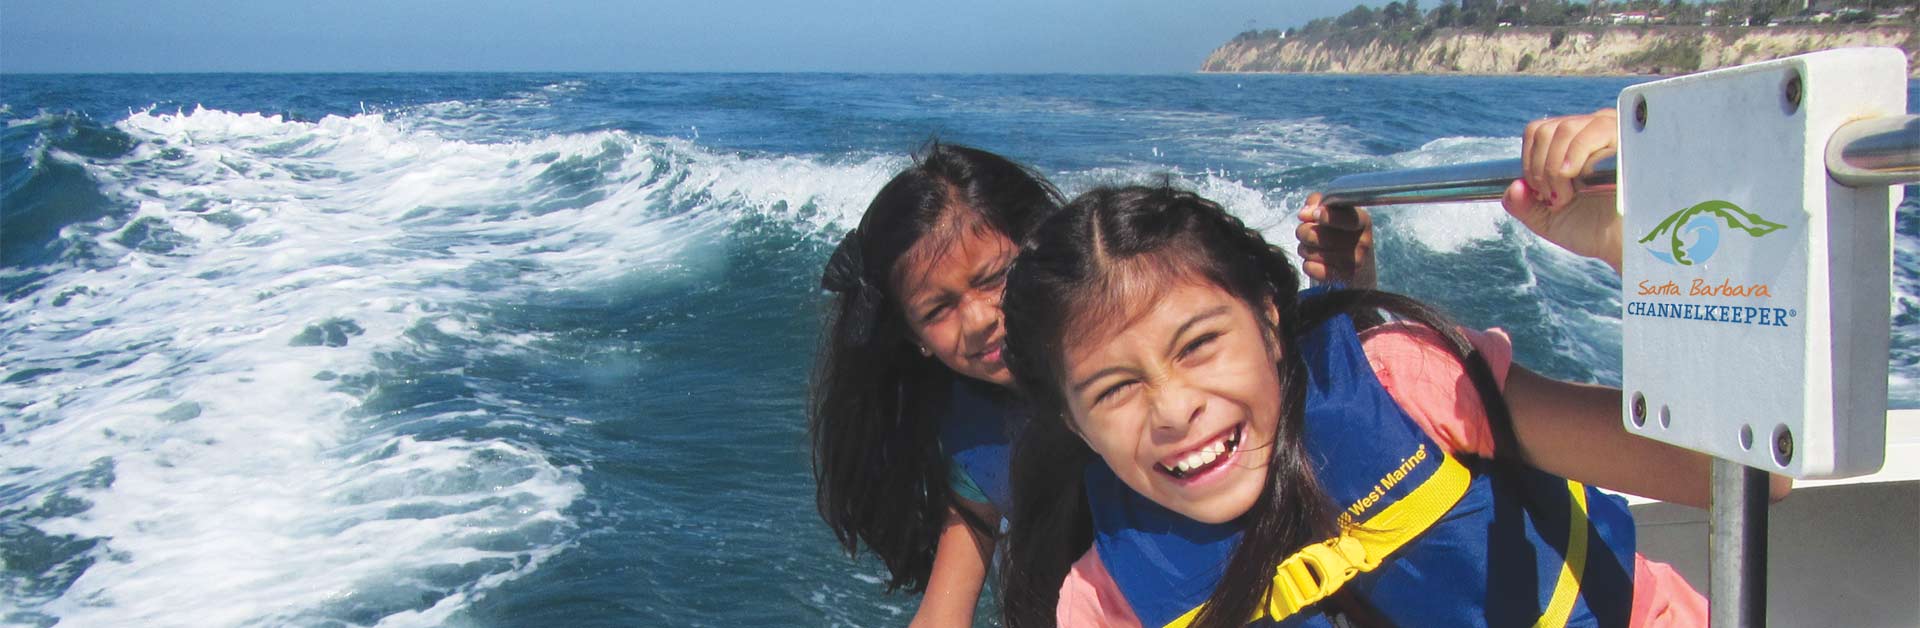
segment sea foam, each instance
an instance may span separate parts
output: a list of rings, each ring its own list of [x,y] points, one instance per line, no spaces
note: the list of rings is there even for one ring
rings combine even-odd
[[[140,142],[126,158],[94,160],[54,150],[51,158],[83,165],[104,193],[133,207],[133,214],[70,227],[61,237],[88,241],[99,262],[54,273],[28,297],[0,306],[9,346],[0,369],[15,376],[0,388],[0,399],[23,415],[0,436],[0,483],[80,505],[27,521],[42,535],[98,542],[82,553],[53,557],[81,574],[56,595],[0,601],[0,617],[53,617],[80,625],[202,626],[329,623],[439,626],[487,591],[528,573],[576,542],[581,531],[568,512],[583,496],[579,469],[556,463],[530,439],[421,435],[426,425],[524,423],[527,430],[545,429],[511,406],[474,391],[425,405],[393,400],[394,367],[451,346],[462,355],[426,361],[444,370],[485,354],[523,351],[540,337],[493,336],[483,303],[509,303],[557,290],[663,277],[719,264],[718,234],[745,218],[771,219],[809,237],[831,238],[850,225],[899,158],[770,158],[712,153],[687,142],[604,131],[492,144],[452,139],[402,116],[373,113],[307,122],[203,108],[175,113],[137,111],[116,125]]]

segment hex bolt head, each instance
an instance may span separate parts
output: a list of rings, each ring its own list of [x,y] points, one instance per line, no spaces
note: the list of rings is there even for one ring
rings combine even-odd
[[[1802,79],[1797,72],[1786,82],[1784,95],[1787,106],[1787,113],[1791,115],[1796,112],[1800,107],[1803,95],[1803,86]]]

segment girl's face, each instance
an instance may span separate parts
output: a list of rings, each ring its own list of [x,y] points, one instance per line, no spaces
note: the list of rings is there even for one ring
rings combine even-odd
[[[1281,392],[1278,372],[1279,348],[1266,330],[1276,316],[1271,307],[1257,314],[1241,300],[1207,281],[1180,280],[1127,322],[1088,334],[1070,334],[1065,340],[1065,377],[1062,383],[1075,426],[1087,443],[1129,487],[1159,504],[1195,520],[1210,523],[1228,522],[1250,509],[1266,486],[1268,457],[1281,411]]]
[[[1008,387],[1013,380],[1001,357],[1004,340],[1001,305],[1007,273],[1018,248],[1009,238],[982,224],[951,225],[952,234],[924,236],[904,254],[896,280],[902,309],[920,348],[960,375]]]

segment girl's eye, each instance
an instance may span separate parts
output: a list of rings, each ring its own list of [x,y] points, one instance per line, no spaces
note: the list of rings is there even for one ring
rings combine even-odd
[[[1199,351],[1209,345],[1221,335],[1217,332],[1209,332],[1193,339],[1184,346],[1182,348],[1179,353],[1179,358],[1186,358]]]
[[[935,320],[945,313],[950,308],[945,303],[934,307],[926,311],[922,316],[922,322],[931,322]]]
[[[984,280],[984,285],[989,286],[996,286],[1005,282],[1010,267],[1004,266]]]
[[[1136,383],[1136,380],[1125,380],[1107,387],[1102,390],[1092,401],[1090,405],[1097,406],[1117,396]]]

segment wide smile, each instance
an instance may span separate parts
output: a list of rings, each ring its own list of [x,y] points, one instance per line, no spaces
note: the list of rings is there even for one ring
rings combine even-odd
[[[1178,482],[1184,484],[1197,481],[1224,467],[1234,459],[1244,435],[1246,424],[1241,423],[1221,432],[1204,444],[1162,459],[1153,465],[1156,470],[1166,474]]]

